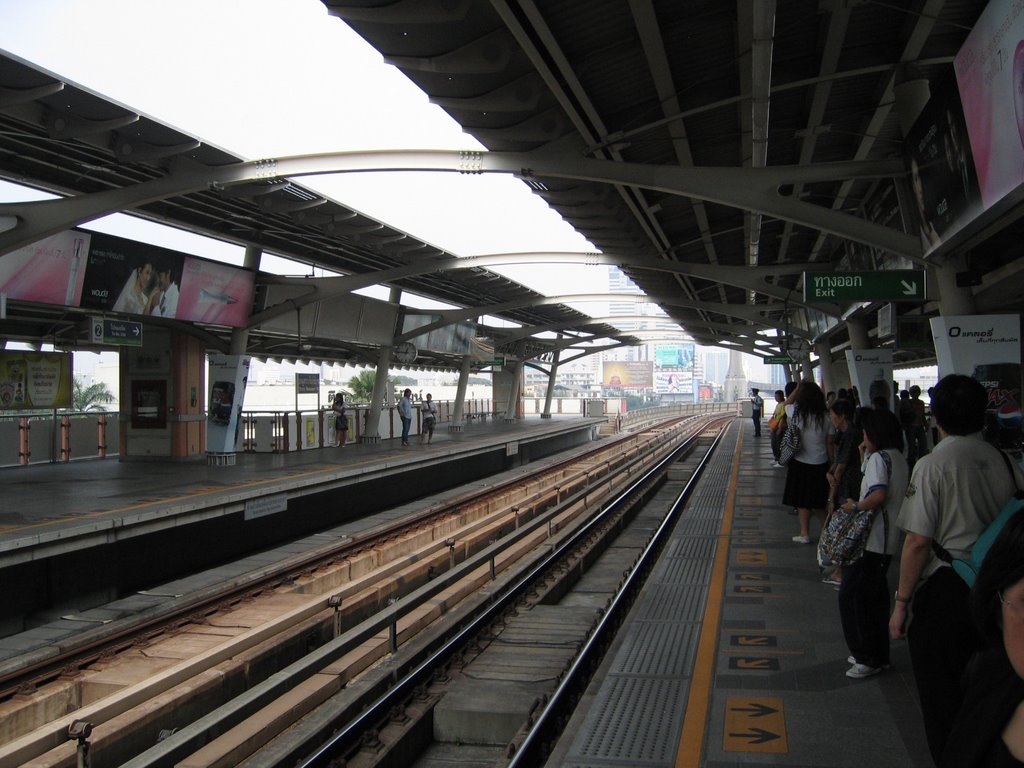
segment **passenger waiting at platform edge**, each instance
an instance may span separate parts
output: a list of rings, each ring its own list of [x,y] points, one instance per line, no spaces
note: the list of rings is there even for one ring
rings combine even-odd
[[[839,438],[836,442],[835,455],[827,475],[830,490],[829,497],[829,505],[842,504],[846,499],[859,499],[862,474],[861,468],[862,460],[860,448],[863,436],[859,421],[855,418],[856,412],[852,402],[847,399],[837,399],[830,408],[830,418]]]
[[[952,568],[933,553],[933,540],[956,558],[968,557],[973,544],[1024,480],[1020,467],[1013,467],[1013,477],[998,449],[984,441],[981,437],[988,397],[985,388],[969,375],[949,374],[933,388],[932,413],[941,440],[929,454],[916,462],[897,524],[907,533],[902,549],[895,603],[889,624],[892,639],[907,637],[929,748],[937,761],[963,698],[960,679],[979,639],[971,623],[968,585]]]
[[[810,544],[810,522],[812,517],[823,520],[829,493],[827,474],[829,467],[827,448],[827,436],[831,425],[827,415],[824,396],[819,386],[812,381],[802,381],[791,396],[792,402],[787,404],[787,418],[801,430],[801,447],[789,463],[782,504],[798,510],[800,531],[792,540],[797,543]]]
[[[752,417],[754,425],[754,437],[761,437],[761,423],[764,406],[763,398],[760,397],[758,388],[751,388],[752,395],[751,399],[752,407]]]
[[[926,436],[927,421],[925,405],[921,398],[921,390],[919,386],[914,385],[909,388],[909,401],[908,410],[911,416],[905,424],[906,451],[908,463],[912,469],[918,459],[929,452]]]
[[[398,403],[398,410],[402,425],[401,445],[406,446],[410,444],[408,440],[413,414],[411,396],[411,389],[406,388]]]
[[[782,433],[785,428],[785,395],[783,390],[776,390],[774,394],[775,402],[774,410],[769,422],[770,436],[770,441],[773,457],[772,468],[783,467],[779,462],[780,454],[780,448]]]
[[[422,425],[419,444],[423,444],[425,437],[428,445],[432,443],[437,413],[437,405],[433,402],[431,393],[427,393],[426,398],[420,406],[422,418]]]
[[[335,418],[336,447],[344,447],[347,441],[349,426],[343,394],[339,392],[335,395],[332,408]]]
[[[909,471],[904,457],[902,428],[896,416],[890,411],[875,410],[864,412],[862,425],[863,439],[859,446],[863,456],[863,474],[858,493],[842,503],[843,508],[851,511],[868,510],[874,513],[864,553],[859,559],[843,565],[838,600],[841,623],[845,640],[850,651],[848,677],[858,679],[872,676],[888,668],[890,663],[888,621],[890,607],[887,574],[892,556],[898,549],[899,532],[894,523],[907,489]]]
[[[983,639],[983,648],[972,660],[968,669],[964,702],[957,714],[939,764],[941,768],[1000,768],[1024,765],[1024,619],[1024,511],[1018,511],[1006,524],[994,541],[979,570],[970,598],[973,617]]]

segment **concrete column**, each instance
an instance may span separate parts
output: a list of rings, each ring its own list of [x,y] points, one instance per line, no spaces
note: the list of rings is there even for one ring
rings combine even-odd
[[[381,440],[380,429],[380,421],[385,402],[392,350],[392,345],[381,346],[376,369],[374,386],[368,411],[365,430],[360,439],[360,443],[377,443]],[[400,304],[402,292],[400,288],[392,287],[389,294],[389,302]]]
[[[956,283],[956,276],[958,272],[967,271],[966,256],[961,254],[946,258],[943,263],[935,266],[932,271],[939,294],[939,311],[941,316],[960,315],[971,315],[976,313],[976,303],[973,295],[969,287],[959,287]]]
[[[543,419],[551,419],[551,407],[554,394],[559,364],[560,350],[554,352],[552,363],[549,372],[549,379],[547,384],[544,407],[540,417]],[[559,334],[557,338],[561,339],[563,335]]]
[[[803,380],[813,380],[813,367],[811,363],[809,355],[800,359],[800,364]]]
[[[857,317],[846,320],[846,325],[852,349],[859,350],[864,350],[873,348],[869,339],[866,319]]]
[[[385,346],[380,349],[377,365],[373,391],[367,414],[367,418],[364,432],[360,437],[360,443],[380,443],[380,420],[385,401],[392,348],[391,346]]]
[[[837,389],[831,354],[831,345],[827,338],[815,343],[815,351],[818,356],[822,379],[822,387],[825,392]]]
[[[452,420],[448,428],[450,432],[458,432],[464,430],[464,408],[465,398],[468,386],[468,379],[471,373],[472,355],[465,355],[462,360]]]
[[[511,378],[508,396],[503,421],[507,423],[516,421],[518,416],[516,416],[518,400],[525,362],[524,360],[519,360],[515,364]]]

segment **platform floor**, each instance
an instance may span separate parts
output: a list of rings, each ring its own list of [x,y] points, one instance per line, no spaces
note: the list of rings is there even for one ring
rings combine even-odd
[[[755,439],[750,419],[739,419],[713,462],[699,497],[692,501],[568,730],[576,736],[563,742],[553,764],[574,768],[601,766],[676,766],[714,768],[754,765],[801,766],[819,768],[875,766],[930,766],[907,647],[902,641],[892,644],[892,669],[865,681],[846,678],[848,651],[842,638],[835,587],[821,582],[813,547],[790,541],[798,531],[797,518],[780,504],[787,470],[773,468],[767,428]],[[890,567],[890,581],[894,581],[898,563]]]
[[[431,445],[419,444],[417,435],[410,438],[410,445],[403,447],[398,439],[385,439],[377,443],[349,443],[342,448],[332,447],[277,454],[237,454],[234,466],[208,466],[204,460],[120,460],[116,457],[59,464],[44,464],[0,469],[0,565],[21,549],[48,545],[60,547],[59,542],[117,527],[151,524],[233,503],[285,492],[294,493],[339,479],[373,473],[400,472],[403,468],[443,462],[454,457],[504,444],[528,443],[565,430],[595,426],[602,420],[575,416],[555,416],[545,420],[537,416],[506,423],[500,419],[474,420],[458,432],[449,432],[445,423],[438,426]]]

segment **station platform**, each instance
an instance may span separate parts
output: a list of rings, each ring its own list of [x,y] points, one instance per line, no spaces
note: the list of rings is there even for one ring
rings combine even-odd
[[[0,518],[0,571],[6,588],[0,596],[0,637],[33,628],[147,588],[179,579],[185,574],[222,566],[253,553],[423,497],[474,482],[593,440],[603,419],[574,416],[536,417],[507,422],[497,419],[467,423],[462,431],[449,432],[443,424],[436,430],[431,444],[419,444],[417,435],[404,447],[398,439],[279,454],[238,454],[234,466],[209,466],[203,461],[120,461],[115,458],[0,470],[4,490]]]
[[[791,541],[798,530],[797,517],[780,504],[787,470],[773,468],[767,428],[755,439],[751,419],[738,419],[709,467],[697,497],[691,501],[568,728],[551,763],[571,768],[602,766],[714,768],[754,765],[801,766],[820,768],[875,766],[931,766],[907,647],[903,641],[892,643],[892,669],[864,680],[846,678],[848,650],[843,640],[834,586],[821,582],[814,547]],[[894,583],[899,562],[893,562],[889,575]]]

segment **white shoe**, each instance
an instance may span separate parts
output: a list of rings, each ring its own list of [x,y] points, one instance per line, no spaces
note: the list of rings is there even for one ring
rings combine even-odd
[[[876,675],[883,671],[883,667],[872,667],[864,664],[854,663],[846,673],[846,676],[855,679],[862,679]]]
[[[805,544],[810,544],[811,542],[810,537],[806,536],[797,535],[792,537],[792,541],[796,543]]]

